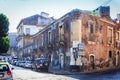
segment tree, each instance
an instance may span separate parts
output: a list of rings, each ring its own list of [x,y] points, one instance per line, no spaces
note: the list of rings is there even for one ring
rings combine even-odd
[[[9,28],[9,21],[7,17],[3,14],[0,14],[0,38],[5,37],[7,36]]]
[[[7,15],[1,14],[0,15],[0,55],[2,53],[6,53],[8,50],[10,46],[10,40],[7,38],[6,38],[8,34],[9,28],[9,21],[7,17],[5,16]]]
[[[1,39],[0,40],[0,47],[1,45],[0,49],[0,53],[6,53],[8,50],[10,46],[9,42],[10,44],[10,40],[8,38],[4,37]]]

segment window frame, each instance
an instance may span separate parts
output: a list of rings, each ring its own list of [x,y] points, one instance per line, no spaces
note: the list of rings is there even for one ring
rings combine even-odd
[[[26,34],[30,34],[30,28],[25,28]]]

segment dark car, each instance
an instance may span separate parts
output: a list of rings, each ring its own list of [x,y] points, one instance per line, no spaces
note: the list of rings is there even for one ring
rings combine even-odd
[[[39,71],[43,71],[43,70],[48,72],[49,66],[49,60],[45,58],[38,58],[33,62],[32,66],[32,70]]]

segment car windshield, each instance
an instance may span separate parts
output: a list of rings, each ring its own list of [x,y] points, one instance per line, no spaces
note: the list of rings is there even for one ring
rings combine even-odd
[[[0,72],[4,71],[8,71],[9,69],[9,68],[7,64],[0,64]]]

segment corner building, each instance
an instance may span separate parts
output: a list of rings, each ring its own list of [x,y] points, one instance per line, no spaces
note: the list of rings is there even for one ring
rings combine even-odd
[[[76,9],[69,12],[63,16],[46,27],[33,36],[33,43],[34,57],[36,58],[41,57],[45,57],[49,59],[51,63],[51,68],[63,69],[68,70],[70,66],[81,66],[83,67],[81,71],[84,71],[84,66],[81,65],[85,62],[85,59],[82,63],[82,58],[85,57],[87,63],[87,67],[86,70],[88,71],[101,69],[115,67],[118,63],[116,56],[115,45],[116,41],[115,37],[116,33],[116,23],[113,22],[113,21],[106,18],[97,17],[88,13],[87,11],[84,11]]]

